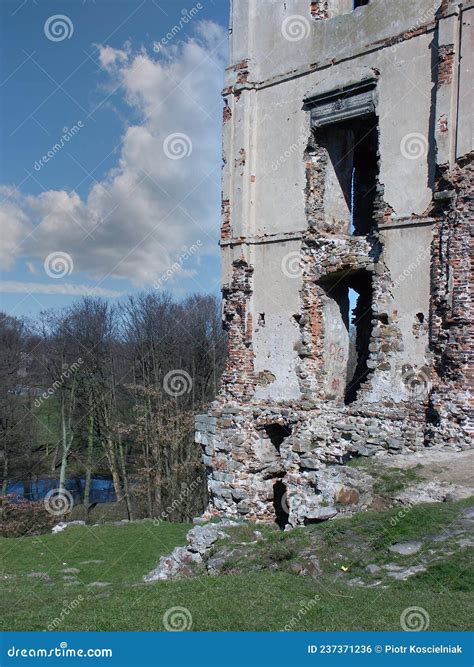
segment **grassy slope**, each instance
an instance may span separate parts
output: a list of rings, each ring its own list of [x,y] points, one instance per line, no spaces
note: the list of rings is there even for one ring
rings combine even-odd
[[[471,606],[467,583],[468,563],[463,555],[455,555],[445,562],[435,564],[425,573],[401,582],[391,580],[378,588],[350,588],[341,579],[340,565],[349,563],[343,544],[360,536],[370,543],[370,551],[357,563],[351,555],[349,578],[362,572],[365,564],[379,561],[388,544],[401,539],[409,539],[438,532],[449,525],[464,503],[416,507],[394,527],[389,524],[395,512],[359,515],[353,519],[329,523],[283,534],[270,530],[256,552],[270,569],[273,560],[290,562],[298,558],[298,543],[307,544],[305,531],[320,532],[322,562],[333,565],[333,570],[317,580],[292,574],[289,570],[249,572],[224,576],[142,585],[141,577],[154,567],[160,555],[170,552],[175,545],[183,544],[188,525],[167,523],[156,527],[150,522],[119,526],[76,527],[59,534],[0,540],[2,562],[0,578],[1,630],[44,630],[66,605],[81,595],[83,599],[59,626],[58,630],[163,630],[163,613],[171,607],[184,606],[192,613],[194,630],[281,630],[294,619],[292,628],[302,630],[399,630],[401,612],[408,606],[423,607],[429,613],[431,630],[469,629],[468,610]],[[60,569],[79,567],[79,584],[67,587]],[[48,572],[52,579],[50,583],[25,576],[32,572]],[[109,587],[91,588],[86,585],[94,581],[111,582]],[[104,563],[82,565],[81,560],[100,559]]]

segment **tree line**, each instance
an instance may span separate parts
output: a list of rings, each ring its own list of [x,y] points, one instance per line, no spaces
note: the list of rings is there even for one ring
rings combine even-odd
[[[112,480],[117,501],[124,503],[129,517],[162,515],[171,520],[185,520],[202,511],[206,498],[205,472],[201,462],[201,452],[194,442],[194,414],[205,409],[215,396],[226,357],[226,340],[221,325],[220,303],[215,297],[196,295],[177,303],[169,294],[155,292],[135,295],[116,305],[102,298],[85,297],[67,308],[43,312],[34,321],[0,313],[0,425],[1,431],[0,470],[2,477],[1,493],[4,497],[13,482],[22,480],[28,498],[28,486],[45,477],[55,478],[60,492],[65,490],[69,479],[82,478],[81,503],[90,508],[92,478],[99,475]]]

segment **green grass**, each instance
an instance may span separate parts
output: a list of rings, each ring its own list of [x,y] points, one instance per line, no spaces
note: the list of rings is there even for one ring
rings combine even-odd
[[[347,585],[347,579],[368,562],[373,563],[384,554],[389,543],[434,534],[450,524],[468,502],[413,507],[395,526],[390,523],[396,512],[359,514],[355,517],[282,533],[268,527],[244,525],[234,529],[229,546],[254,539],[254,529],[260,530],[264,538],[253,547],[261,571],[252,571],[250,561],[243,573],[143,585],[141,577],[155,566],[160,556],[183,544],[189,525],[142,522],[120,526],[73,527],[57,535],[1,539],[0,600],[1,630],[43,630],[73,601],[82,598],[68,616],[64,614],[58,630],[102,631],[107,630],[162,630],[164,613],[173,606],[186,607],[192,615],[194,630],[280,630],[289,625],[296,630],[400,630],[400,614],[409,606],[423,607],[429,613],[431,630],[466,630],[471,625],[466,611],[473,606],[469,591],[469,562],[464,552],[433,564],[427,572],[403,581],[389,581],[379,588],[356,588]],[[299,554],[310,548],[326,565],[333,564],[320,579],[298,576],[290,571],[290,565],[298,561]],[[350,544],[371,544],[369,554],[360,556],[360,563],[351,562],[351,573],[344,575],[339,567],[350,559]],[[60,569],[79,567],[78,585],[67,586]],[[30,572],[49,572],[52,582],[27,577]],[[87,587],[93,581],[110,582],[109,586],[102,588]],[[103,563],[83,565],[81,560],[102,559]]]
[[[374,485],[373,489],[376,494],[386,496],[395,493],[415,484],[421,480],[420,472],[423,467],[419,464],[411,468],[391,468],[383,467],[374,459],[367,457],[355,457],[347,461],[346,465],[353,468],[363,468],[374,477]]]
[[[419,470],[423,467],[419,465],[412,468],[402,469],[395,468],[391,469],[385,469],[378,474],[374,485],[374,492],[381,495],[386,495],[400,491],[417,482],[420,481]]]

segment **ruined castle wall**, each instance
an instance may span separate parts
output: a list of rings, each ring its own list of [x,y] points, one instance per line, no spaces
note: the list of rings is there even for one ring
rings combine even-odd
[[[257,384],[256,398],[295,397],[293,368],[297,361],[293,348],[298,344],[299,334],[293,315],[300,311],[301,270],[298,258],[301,238],[307,227],[306,167],[304,157],[310,134],[308,113],[302,110],[302,100],[310,93],[336,87],[354,79],[354,74],[379,71],[378,93],[380,106],[378,110],[381,159],[379,181],[384,193],[384,205],[390,212],[390,221],[381,234],[390,249],[380,260],[397,280],[404,273],[399,261],[407,258],[406,249],[397,255],[396,248],[404,246],[411,233],[405,229],[411,215],[421,215],[429,206],[431,191],[427,185],[430,177],[425,154],[418,159],[407,159],[399,148],[407,134],[413,135],[414,147],[406,149],[424,152],[424,146],[417,143],[417,136],[426,137],[429,131],[432,78],[430,70],[430,36],[424,35],[419,38],[358,58],[351,68],[345,62],[333,67],[330,76],[325,70],[255,92],[244,90],[234,103],[232,120],[226,126],[226,132],[243,123],[238,120],[248,109],[246,98],[251,97],[251,114],[257,129],[247,129],[241,149],[237,150],[242,133],[240,126],[235,132],[232,152],[226,158],[232,183],[235,206],[231,205],[232,238],[247,237],[254,269],[253,312],[253,339],[256,374],[272,372],[276,384],[272,387],[267,373],[263,379],[264,385]],[[416,342],[411,333],[416,313],[422,312],[428,318],[429,302],[425,279],[408,278],[399,280],[394,289],[405,294],[409,307],[405,315],[411,326],[402,326],[411,340],[406,343],[419,352],[417,359],[421,367],[425,362],[423,345]],[[341,200],[336,176],[326,171],[320,191],[312,194],[314,200],[324,199],[324,213],[327,224],[348,219],[347,205],[339,204],[341,213],[337,216],[337,205]],[[410,259],[417,263],[417,275],[428,276],[422,253],[429,244],[430,230],[423,229],[409,246]],[[251,166],[239,158],[249,153],[249,134],[256,158]],[[409,62],[408,77],[416,83],[409,84],[399,64]],[[390,379],[384,378],[385,388],[391,392]],[[266,320],[264,327],[258,320],[263,312]],[[266,238],[281,242],[258,243]],[[399,372],[403,359],[394,372]]]
[[[292,524],[334,516],[344,504],[366,507],[367,499],[345,488],[344,462],[350,457],[442,445],[465,448],[470,442],[469,384],[472,379],[472,328],[469,324],[469,223],[472,218],[472,152],[471,88],[472,3],[421,0],[392,3],[376,0],[351,12],[343,1],[272,0],[272,11],[263,18],[258,0],[233,0],[231,63],[225,75],[224,154],[221,243],[223,260],[224,323],[229,333],[229,358],[220,395],[208,416],[199,416],[197,432],[209,471],[210,512],[237,514],[256,520],[272,520],[284,489],[286,514]],[[356,105],[369,105],[362,114]],[[340,112],[345,120],[332,120]]]

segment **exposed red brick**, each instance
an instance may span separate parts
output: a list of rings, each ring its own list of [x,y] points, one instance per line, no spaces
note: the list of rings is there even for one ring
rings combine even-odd
[[[371,46],[394,46],[402,42],[409,40],[427,32],[427,26],[421,26],[421,27],[410,30],[403,33],[380,40],[373,42]]]
[[[224,124],[230,121],[232,117],[232,111],[230,107],[226,102],[223,111],[223,122]]]
[[[438,74],[437,87],[450,84],[452,80],[454,64],[454,45],[444,45],[439,48],[438,65]]]
[[[226,368],[223,375],[223,388],[227,396],[231,396],[241,401],[248,401],[253,393],[255,385],[254,368],[254,356],[252,344],[252,319],[248,309],[248,303],[252,293],[251,283],[254,270],[243,257],[233,261],[231,284],[223,288],[224,304],[224,324],[228,332],[228,356]]]
[[[328,2],[325,0],[315,0],[310,3],[310,12],[312,17],[317,20],[323,20],[329,18],[328,6]]]
[[[242,84],[247,82],[249,76],[248,61],[249,60],[245,59],[233,66],[233,70],[238,73],[236,80],[236,84]]]
[[[221,218],[222,216],[221,232],[220,236],[221,240],[225,241],[230,239],[231,235],[230,207],[230,203],[229,199],[223,199],[221,205]]]

